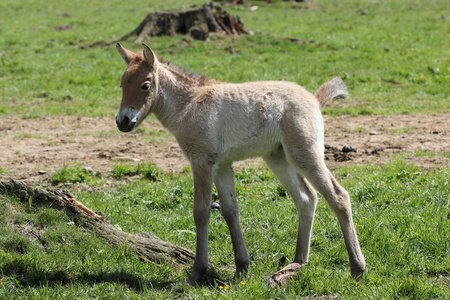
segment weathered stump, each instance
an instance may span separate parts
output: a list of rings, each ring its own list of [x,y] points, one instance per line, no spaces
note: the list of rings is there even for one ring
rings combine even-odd
[[[211,32],[222,33],[233,35],[248,33],[239,17],[234,18],[228,13],[222,10],[220,6],[216,4],[210,3],[197,8],[181,12],[159,11],[148,13],[144,19],[135,29],[118,39],[105,42],[96,42],[92,44],[81,46],[81,48],[101,47],[126,40],[133,36],[137,36],[136,41],[140,43],[150,39],[150,37],[166,35],[173,36],[177,34],[187,34],[198,40],[206,40]]]

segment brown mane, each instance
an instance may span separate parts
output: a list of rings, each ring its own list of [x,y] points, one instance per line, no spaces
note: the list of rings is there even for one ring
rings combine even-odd
[[[162,59],[160,60],[159,60],[165,67],[175,75],[180,78],[184,81],[186,81],[197,86],[205,86],[219,83],[219,82],[213,79],[211,79],[203,75],[199,75],[185,69],[179,67],[170,63],[169,61],[164,61],[166,60]]]
[[[162,57],[158,57],[158,61],[168,70],[180,79],[192,85],[199,86],[207,86],[213,84],[217,84],[221,82],[207,77],[203,75],[199,75],[187,70],[172,64],[168,61],[164,60]],[[138,51],[130,64],[138,64],[147,63],[144,57],[142,51]]]

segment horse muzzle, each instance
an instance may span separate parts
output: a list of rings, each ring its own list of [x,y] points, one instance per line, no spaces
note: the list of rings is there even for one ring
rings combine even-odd
[[[123,110],[120,110],[116,117],[116,123],[119,130],[123,132],[129,132],[133,130],[136,126],[139,120],[139,115],[134,109],[130,108],[127,108]]]

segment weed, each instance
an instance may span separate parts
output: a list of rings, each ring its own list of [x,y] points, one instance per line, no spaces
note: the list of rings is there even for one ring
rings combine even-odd
[[[434,157],[435,155],[434,153],[428,150],[418,150],[414,151],[413,155],[416,157]]]
[[[407,126],[403,128],[391,128],[387,126],[383,126],[385,127],[380,128],[380,130],[392,133],[407,133],[414,132],[414,127],[411,126]]]
[[[12,137],[15,138],[32,138],[43,139],[47,139],[47,137],[45,136],[33,134],[27,133],[18,133],[20,134],[16,134]]]
[[[450,152],[441,152],[439,155],[443,157],[450,158]]]
[[[154,181],[159,180],[163,173],[162,169],[150,163],[144,163],[140,164],[133,168],[130,164],[123,164],[115,165],[110,175],[115,178],[122,178],[128,176],[141,175],[145,178]]]
[[[158,167],[150,163],[143,163],[145,164],[140,164],[136,167],[135,172],[144,176],[144,178],[151,180],[151,181],[155,181],[160,179],[162,174],[164,173],[161,168]]]
[[[132,166],[131,166],[127,164],[118,164],[113,167],[111,174],[112,177],[117,178],[122,178],[126,176],[131,176],[135,174],[134,170],[133,170]]]
[[[81,165],[75,163],[73,166],[64,165],[62,169],[55,172],[55,174],[50,178],[50,182],[54,185],[63,184],[86,183],[92,184],[96,182],[99,177],[101,177],[101,174],[95,172],[88,167],[84,167]]]

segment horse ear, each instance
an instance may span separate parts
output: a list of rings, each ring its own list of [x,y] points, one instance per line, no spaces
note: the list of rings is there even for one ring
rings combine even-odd
[[[149,64],[149,65],[155,69],[156,69],[157,63],[157,58],[155,54],[151,48],[145,44],[141,44],[143,45],[143,51],[144,57]]]
[[[119,43],[117,43],[116,46],[117,51],[118,51],[121,56],[123,60],[127,65],[131,62],[135,55],[134,53],[126,49]]]

